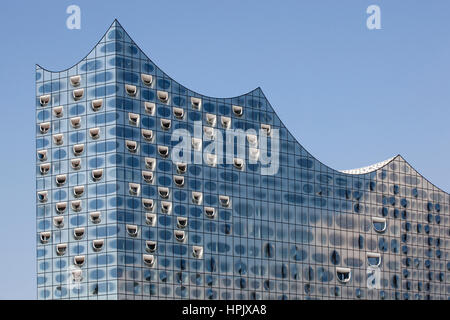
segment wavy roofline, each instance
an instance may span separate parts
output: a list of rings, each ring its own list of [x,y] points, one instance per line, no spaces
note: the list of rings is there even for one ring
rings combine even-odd
[[[450,194],[434,184],[428,179],[425,177],[414,167],[399,154],[386,160],[363,167],[354,169],[340,170],[335,169],[324,163],[312,155],[299,141],[291,132],[287,126],[284,123],[267,98],[260,86],[257,87],[245,93],[236,96],[228,97],[215,97],[202,94],[183,85],[165,72],[145,53],[133,39],[116,18],[111,24],[100,39],[88,53],[81,59],[70,67],[58,71],[50,70],[37,64],[35,66],[45,71],[55,73],[69,70],[77,65],[89,56],[106,36],[111,28],[116,24],[120,27],[123,31],[133,42],[140,52],[162,72],[170,79],[194,94],[213,100],[216,99],[235,99],[249,95],[254,92],[259,90],[262,95],[267,102],[274,113],[278,118],[282,125],[295,140],[315,161],[334,172],[351,177],[362,176],[382,170],[392,162],[399,158],[403,161],[423,179],[425,180],[438,190],[448,195]],[[351,173],[349,172],[363,170],[367,168],[366,172]],[[368,169],[373,166],[373,169]]]
[[[113,26],[116,23],[120,24],[117,19],[114,19],[114,20],[103,35],[97,42],[90,51],[79,60],[71,66],[67,68],[60,70],[50,70],[44,67],[37,63],[36,62],[36,67],[38,67],[43,70],[49,72],[53,73],[57,73],[67,71],[71,69],[77,65],[89,56],[95,49],[100,43],[105,36],[106,36],[108,32]]]
[[[450,193],[437,186],[423,175],[403,157],[399,155],[403,161],[417,173],[421,178],[425,180],[432,185],[432,186],[440,191],[441,191],[449,196],[450,196]]]
[[[269,100],[265,95],[263,91],[261,89],[261,92],[266,100],[269,104],[273,111],[277,116],[279,118],[280,122],[282,125],[295,140],[310,156],[314,158],[314,160],[328,169],[337,173],[351,177],[358,176],[362,176],[379,170],[382,169],[388,165],[393,161],[399,157],[402,159],[404,158],[399,154],[393,157],[388,159],[389,161],[385,163],[380,167],[374,170],[363,173],[353,174],[344,172],[342,172],[346,170],[338,170],[326,164],[313,155],[310,151],[299,142],[297,138],[293,135],[289,129],[278,115],[278,114],[272,106]],[[415,170],[411,165],[409,166]]]
[[[183,85],[177,80],[170,76],[164,71],[159,67],[159,64],[155,63],[140,47],[134,40],[132,40],[141,53],[149,60],[168,77],[168,78],[177,83],[183,87],[187,90],[190,91],[195,94],[198,95],[206,97],[210,99],[234,99],[249,95],[249,94],[258,90],[262,91],[263,90],[259,86],[245,93],[236,96],[228,97],[215,97],[203,94],[191,89],[190,89]],[[125,30],[117,19],[113,20],[118,23],[122,28],[126,35],[131,39],[133,39],[127,31]],[[265,96],[264,94],[264,96],[268,102],[268,100]],[[111,28],[112,24],[110,27]]]
[[[202,94],[194,90],[190,89],[183,85],[172,77],[168,75],[165,71],[158,67],[158,64],[153,61],[139,46],[134,40],[132,40],[139,51],[159,69],[171,80],[178,83],[179,85],[183,87],[187,90],[197,95],[203,96],[213,100],[214,99],[234,99],[246,96],[258,90],[262,91],[261,87],[259,86],[245,93],[236,96],[226,97],[215,97],[207,95]],[[121,27],[127,36],[131,39],[133,39],[125,29],[120,23],[116,17],[100,39],[88,53],[76,63],[69,67],[61,70],[50,70],[44,67],[37,63],[36,62],[36,67],[48,72],[55,73],[63,72],[69,70],[77,65],[89,56],[101,42],[103,38],[105,38],[111,28],[116,24]]]

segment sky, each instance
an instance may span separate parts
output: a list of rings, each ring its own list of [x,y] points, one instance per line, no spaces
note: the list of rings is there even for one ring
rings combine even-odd
[[[348,169],[362,167],[400,154],[425,177],[445,191],[450,192],[450,129],[448,125],[450,117],[450,2],[446,0],[413,0],[407,1],[367,0],[223,1],[190,0],[110,1],[25,1],[17,0],[4,2],[0,11],[1,59],[0,86],[2,95],[0,125],[2,144],[0,191],[2,222],[0,226],[0,299],[36,299],[35,232],[35,63],[51,70],[66,69],[80,60],[93,48],[116,17],[139,46],[162,70],[186,87],[205,95],[220,97],[238,96],[260,86],[282,121],[303,146],[324,164],[336,169]],[[81,8],[81,30],[71,30],[66,27],[66,7],[75,4]],[[369,30],[366,25],[368,5],[378,5],[381,11],[381,30]]]

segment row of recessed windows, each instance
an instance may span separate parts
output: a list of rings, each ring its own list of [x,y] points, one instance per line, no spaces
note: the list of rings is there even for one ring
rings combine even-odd
[[[145,111],[153,116],[155,109],[155,104],[150,102],[145,102]],[[191,97],[192,108],[199,110],[201,106],[201,99],[199,98]],[[103,101],[101,98],[96,100],[92,101],[92,109],[96,111],[100,110]],[[224,128],[229,128],[231,123],[231,119],[227,117],[221,116],[221,123]],[[184,113],[183,109],[174,107],[173,110],[175,117],[183,119]],[[158,91],[158,98],[163,102],[168,102],[168,92]],[[134,96],[136,93],[136,86],[130,85],[125,85],[126,90],[129,95]],[[212,126],[214,126],[216,121],[216,116],[212,114],[207,114],[206,117],[207,122]],[[129,119],[131,124],[137,125],[139,116],[130,112]],[[243,108],[239,106],[233,106],[233,112],[238,116],[242,116]],[[50,99],[50,95],[40,96],[41,105],[47,105]],[[58,106],[53,109],[55,116],[58,117],[62,117],[62,106]],[[50,127],[50,123],[43,123],[41,126],[41,133],[46,133]],[[271,132],[271,127],[267,124],[262,124],[261,127],[266,133],[269,136]],[[83,93],[83,89],[78,89],[73,92],[74,97],[82,98]],[[170,129],[170,122],[166,121],[161,123],[163,129]],[[71,124],[75,127],[78,126],[76,117]],[[149,80],[151,84],[151,79],[149,79]]]
[[[125,143],[127,150],[131,153],[137,153],[138,147],[138,142],[130,140],[126,140]],[[217,164],[217,155],[208,153],[207,152],[205,162],[210,166],[215,167]],[[168,146],[161,146],[161,145],[156,148],[161,158],[168,158],[170,154]],[[233,164],[235,168],[242,171],[245,167],[245,163],[244,159],[238,158],[233,158]],[[202,143],[201,139],[196,138],[192,138],[192,146],[195,151],[201,150]],[[249,154],[250,158],[256,161],[259,157],[259,149],[251,149]]]
[[[72,147],[72,151],[75,156],[81,156],[84,151],[84,144],[77,144]],[[40,149],[42,150],[38,150],[37,153],[38,160],[42,162],[47,160],[48,159],[47,154],[48,153],[47,149]],[[55,143],[63,144],[62,143],[63,136],[62,134],[60,135],[55,135],[54,137]]]
[[[46,123],[41,123],[39,124],[40,132],[41,134],[45,134],[49,131],[51,124],[50,122],[44,122]],[[81,128],[81,117],[75,117],[70,119],[71,124],[73,128],[77,129]],[[91,138],[95,140],[99,138],[99,128],[90,128],[89,131]],[[62,145],[63,141],[61,137],[64,135],[62,134],[54,134],[53,137],[54,143],[57,145]]]
[[[80,88],[81,89],[76,89],[72,91],[72,96],[75,101],[81,100],[84,95],[84,89]],[[51,95],[43,95],[39,97],[40,105],[43,106],[47,106],[50,101],[51,97]]]
[[[130,153],[136,153],[138,149],[138,142],[131,140],[125,140],[125,146]],[[217,166],[217,155],[208,153],[205,160],[208,165],[213,166]],[[158,153],[162,158],[166,158],[170,155],[168,146],[160,146],[157,147]],[[72,147],[73,154],[76,156],[80,156],[84,151],[84,144],[77,144]],[[233,161],[234,167],[240,170],[244,170],[245,162],[242,158],[234,158]],[[192,138],[192,146],[195,151],[198,151],[202,149],[202,140],[198,138]],[[152,142],[154,137],[152,130],[148,130],[142,129],[142,135],[147,141]],[[250,148],[249,155],[249,159],[256,161],[259,157],[259,150],[255,148]],[[47,161],[47,149],[42,149],[37,151],[38,159],[41,161]],[[93,139],[98,139],[100,134],[100,128],[90,128],[90,134]],[[53,138],[56,145],[63,145],[63,134],[57,134],[53,136]],[[50,168],[50,164],[40,164],[41,174],[47,174]],[[72,167],[75,169],[80,169],[80,159],[72,159]]]
[[[128,183],[129,189],[129,194],[133,196],[140,196],[141,185],[137,183]],[[85,190],[85,186],[79,185],[72,188],[74,197],[79,198],[83,196]],[[223,208],[227,208],[231,206],[231,202],[229,196],[219,195],[219,202]],[[158,187],[158,193],[162,199],[167,199],[170,197],[170,190],[166,187]],[[48,199],[48,191],[45,190],[36,192],[39,203],[45,203]],[[65,185],[67,178],[67,174],[55,175],[57,186],[61,187]],[[202,200],[202,193],[193,191],[192,194],[192,202],[195,204],[201,204]],[[149,171],[142,171],[142,175],[145,181],[149,183],[153,182],[153,172]],[[97,169],[92,171],[92,176],[95,181],[98,181],[101,177],[103,173],[103,169]],[[174,176],[174,182],[179,188],[183,187],[184,177],[182,176]],[[80,200],[74,200],[72,204],[73,209],[80,208]],[[150,208],[150,204],[153,207],[153,203],[144,202],[143,204],[144,208]],[[61,212],[65,211],[65,205],[64,207]]]
[[[391,216],[394,218],[399,218],[401,215],[401,218],[405,220],[409,218],[408,211],[406,210],[402,210],[395,209],[391,210]],[[434,216],[430,213],[428,213],[424,218],[427,222],[431,223],[435,220],[436,224],[440,224],[441,222],[441,216],[439,215]],[[385,207],[380,208],[381,215],[385,217],[389,215],[389,209]]]
[[[247,139],[250,145],[250,150],[249,155],[251,159],[257,160],[259,157],[259,150],[256,148],[257,144],[257,135],[247,134]],[[147,129],[142,129],[141,134],[145,141],[152,143],[155,137],[153,130]],[[137,142],[132,140],[126,140],[126,145],[128,150],[132,153],[137,153]],[[196,151],[201,151],[202,147],[202,140],[199,138],[192,138],[192,148]],[[89,131],[90,137],[94,140],[100,139],[100,128],[90,128]],[[56,145],[60,146],[64,144],[63,137],[65,136],[62,134],[53,134],[53,140]],[[209,127],[204,127],[205,135],[206,137],[214,139],[215,134],[213,129]],[[171,120],[165,119],[161,119],[161,126],[166,129],[170,128]],[[50,122],[45,123],[40,123],[41,133],[45,133],[50,127]],[[73,124],[75,119],[78,124],[81,118],[78,117],[70,119]],[[166,157],[168,156],[168,153],[159,152],[161,156]],[[77,145],[77,148],[79,148],[80,144]],[[158,151],[161,149],[158,147]]]
[[[142,254],[144,264],[150,267],[154,267],[156,259],[153,254]],[[157,241],[147,240],[145,243],[145,250],[149,253],[155,253],[157,249]],[[192,256],[197,259],[203,259],[203,246],[192,246]],[[92,241],[92,247],[95,252],[99,252],[103,249],[104,243],[104,239],[97,239]],[[60,243],[55,246],[57,256],[64,256],[67,250],[67,243]],[[78,255],[73,257],[73,263],[75,266],[82,267],[85,262],[85,255]],[[74,231],[74,238],[77,240],[81,240],[83,237],[85,232],[84,228],[76,228]],[[134,237],[137,236],[138,231],[137,226],[133,225],[128,225],[126,226],[128,234]],[[40,237],[41,243],[47,244],[51,237],[51,232],[41,232]],[[178,242],[185,242],[185,237],[184,232],[179,230],[174,230],[175,236]]]
[[[129,84],[125,84],[125,90],[129,96],[133,97],[137,95],[137,86]],[[168,103],[169,99],[169,92],[157,90],[157,96],[159,100],[164,103]],[[148,74],[141,74],[141,79],[143,84],[150,87],[153,82],[153,76]],[[201,108],[202,102],[201,98],[191,97],[191,104],[193,109],[200,110]],[[80,88],[81,89],[73,89],[73,97],[76,101],[82,98],[84,94],[84,89]],[[78,87],[81,83],[81,76],[77,75],[70,78],[70,81],[73,87]],[[52,95],[44,95],[40,96],[40,106],[46,106],[50,101]],[[233,106],[233,112],[238,116],[242,116],[243,112],[243,108],[240,106]]]
[[[64,186],[67,180],[67,174],[59,174],[55,176],[56,186],[60,187]],[[95,169],[91,171],[91,176],[94,182],[96,182],[100,181],[103,175],[103,169]],[[47,164],[41,164],[40,167],[41,174],[46,174],[50,169],[50,163],[45,163]],[[73,159],[71,160],[72,168],[76,169],[79,169],[81,165],[81,160],[79,159]]]
[[[146,223],[149,225],[154,226],[156,222],[156,215],[151,213],[154,209],[154,203],[152,199],[142,199],[144,208],[150,212],[146,212]],[[128,235],[135,238],[138,234],[138,225],[127,225],[126,227]],[[179,242],[185,242],[186,236],[183,230],[175,230],[174,233],[175,239]],[[177,225],[179,229],[184,229],[187,225],[187,218],[183,217],[177,217]],[[55,226],[61,229],[64,225],[64,219],[61,215],[53,218]],[[84,234],[84,228],[74,228],[74,236],[76,240],[82,239]],[[201,204],[202,198],[202,193],[197,192],[193,192],[192,197],[193,202],[197,204]],[[41,232],[40,237],[41,243],[45,244],[48,243],[51,233],[49,232]],[[219,200],[223,207],[230,207],[230,201],[228,196],[219,196]],[[163,213],[170,214],[171,208],[171,203],[163,201],[161,203]],[[215,215],[215,209],[211,207],[204,207],[205,215],[212,219]],[[90,215],[92,223],[100,223],[100,212],[92,212]],[[168,198],[169,192],[169,188],[159,187],[158,192],[162,198]],[[64,202],[55,204],[57,212],[61,214],[65,211],[67,204]],[[194,257],[201,258],[203,251],[202,247],[195,246],[193,250]],[[81,210],[81,201],[77,200],[71,202],[72,209],[77,212]],[[147,265],[152,266],[154,265],[154,257],[150,255],[144,255],[144,261]],[[130,192],[137,196],[139,193],[139,185],[130,183]],[[84,191],[84,186],[74,187],[74,194],[77,196],[81,196]],[[38,193],[39,201],[45,202],[47,197],[47,191],[42,191]]]
[[[427,210],[429,211],[433,211],[434,209],[438,212],[440,212],[441,208],[440,204],[438,203],[437,203],[433,206],[434,205],[430,202],[428,202],[427,205]],[[397,185],[393,185],[391,190],[393,194],[395,194],[396,195],[400,193],[400,187]],[[417,198],[419,193],[416,187],[411,190],[411,195],[416,198]],[[402,199],[402,203],[401,201],[402,206],[406,207],[406,204],[405,199]],[[394,199],[392,202],[392,205],[395,205],[395,199],[394,197],[390,197]]]

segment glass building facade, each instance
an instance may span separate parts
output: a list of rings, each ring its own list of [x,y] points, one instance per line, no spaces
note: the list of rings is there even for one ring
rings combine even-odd
[[[450,298],[450,240],[449,195],[426,180],[400,156],[365,168],[339,172],[324,165],[307,152],[287,130],[260,89],[232,98],[214,98],[201,95],[182,86],[159,69],[136,45],[115,20],[102,39],[82,61],[64,71],[49,71],[37,65],[36,72],[36,189],[37,299],[404,299],[417,300]],[[238,147],[246,146],[240,158],[235,153],[230,161],[220,161],[212,152],[202,156],[217,139],[236,129],[246,132]],[[201,153],[200,161],[173,161],[173,150],[182,139],[192,146],[191,158]],[[267,165],[259,157],[275,153],[279,156],[277,170],[267,173]],[[187,135],[174,139],[174,133],[184,129]],[[275,142],[280,148],[274,153]]]

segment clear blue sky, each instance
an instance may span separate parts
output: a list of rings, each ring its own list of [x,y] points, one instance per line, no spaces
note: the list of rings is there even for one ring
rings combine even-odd
[[[172,77],[187,87],[206,95],[225,97],[238,95],[260,86],[283,121],[304,147],[325,164],[337,169],[346,169],[363,166],[400,154],[433,183],[446,191],[450,191],[450,130],[448,124],[450,117],[450,2],[446,0],[398,1],[374,0],[244,1],[240,0],[214,1],[62,1],[17,1],[4,1],[0,15],[0,30],[2,39],[0,85],[2,95],[0,125],[2,144],[0,196],[2,205],[0,231],[0,298],[35,299],[35,196],[34,171],[35,147],[34,72],[36,63],[52,70],[64,69],[76,63],[89,52],[116,18],[151,59]],[[369,31],[366,27],[366,7],[374,3],[381,7],[382,30]],[[66,25],[66,7],[74,3],[81,7],[81,30],[67,30]]]

